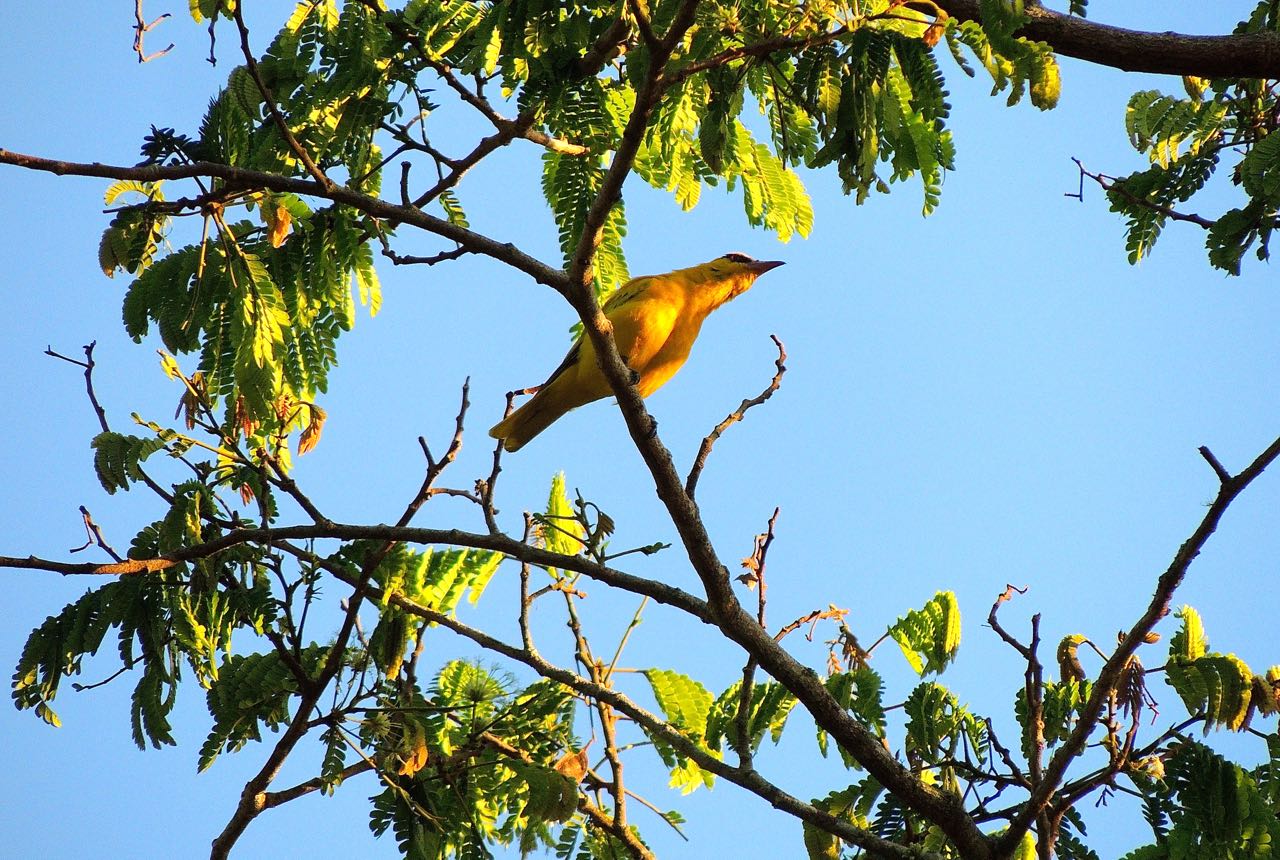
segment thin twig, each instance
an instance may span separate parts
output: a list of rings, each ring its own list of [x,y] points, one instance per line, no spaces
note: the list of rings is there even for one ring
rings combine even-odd
[[[776,392],[786,371],[785,363],[787,356],[784,344],[775,334],[770,336],[778,350],[778,357],[775,361],[776,371],[768,386],[756,397],[743,400],[739,406],[722,421],[703,439],[685,483],[685,492],[690,498],[694,496],[697,484],[713,446],[729,426],[742,420],[748,410],[765,402]]]
[[[123,562],[124,558],[117,553],[105,540],[100,528],[93,519],[88,509],[82,505],[79,509],[89,538],[83,546],[69,550],[73,553],[81,551],[95,544],[106,552],[117,562]]]
[[[1199,446],[1198,451],[1202,457],[1207,461],[1218,477],[1221,483],[1226,484],[1231,480],[1231,475],[1220,462],[1207,446]]]
[[[1216,222],[1194,213],[1183,213],[1134,194],[1129,191],[1123,182],[1114,177],[1088,171],[1079,159],[1073,157],[1072,161],[1077,165],[1082,178],[1087,177],[1093,180],[1107,193],[1113,193],[1134,204],[1158,213],[1172,220],[1192,223],[1207,229],[1213,227]],[[1064,196],[1083,198],[1083,190],[1078,194],[1067,194]]]
[[[843,619],[848,615],[849,610],[832,606],[825,610],[814,610],[794,620],[783,627],[774,635],[774,640],[779,642],[788,635],[805,624],[825,619]],[[812,641],[813,630],[806,637]]]
[[[263,78],[249,43],[249,33],[242,16],[242,3],[232,3],[232,13],[239,33],[242,52],[249,72],[282,137],[290,149],[302,163],[310,176],[327,191],[335,185],[313,160],[310,155],[293,134]]]
[[[143,11],[143,0],[135,0],[135,17],[133,49],[137,55],[139,64],[148,62],[170,52],[175,46],[172,42],[165,48],[149,55],[145,54],[144,43],[145,34],[170,17],[170,13],[163,13],[149,23],[145,22]]]
[[[754,676],[759,664],[755,654],[750,654],[742,670],[742,678],[734,724],[737,737],[735,745],[741,767],[748,768],[752,766],[753,753],[750,732],[750,720],[754,687]],[[766,532],[756,537],[752,554],[742,564],[750,572],[743,577],[749,577],[757,592],[757,621],[761,628],[766,628],[767,581],[765,577],[767,554],[774,538],[774,528],[781,509],[777,507],[768,521]]]

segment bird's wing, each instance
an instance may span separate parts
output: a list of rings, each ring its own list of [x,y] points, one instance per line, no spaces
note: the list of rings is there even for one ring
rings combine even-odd
[[[644,373],[649,364],[667,342],[676,325],[684,306],[682,289],[667,276],[641,279],[642,283],[631,282],[615,302],[610,301],[605,313],[612,324],[614,338],[622,357],[633,370]]]
[[[569,368],[576,364],[580,360],[582,343],[580,334],[562,361],[553,371],[539,388],[546,388],[559,377]]]
[[[635,339],[634,334],[628,334],[631,324],[625,307],[642,298],[653,278],[646,276],[631,280],[611,294],[602,305],[602,310],[615,326],[615,337],[621,347]],[[582,350],[582,336],[580,333],[562,361],[542,384],[543,388],[551,384],[567,370],[579,362]],[[624,331],[619,331],[618,325],[624,326]],[[624,348],[624,360],[628,357]]]
[[[602,306],[602,310],[608,315],[614,310],[632,301],[644,293],[654,279],[650,276],[643,276],[632,280],[620,287],[606,299]]]

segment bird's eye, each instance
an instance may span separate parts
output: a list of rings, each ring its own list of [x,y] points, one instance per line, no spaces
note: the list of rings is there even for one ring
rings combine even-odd
[[[740,264],[754,262],[753,258],[745,254],[738,252],[734,252],[725,254],[723,258],[731,262]]]

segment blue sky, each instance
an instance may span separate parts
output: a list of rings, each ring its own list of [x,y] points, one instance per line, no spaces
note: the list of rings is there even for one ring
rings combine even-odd
[[[781,392],[721,439],[699,486],[699,504],[724,561],[743,558],[776,505],[782,510],[769,560],[770,618],[775,626],[830,603],[851,609],[849,623],[865,643],[942,587],[956,590],[966,623],[960,658],[941,681],[1005,726],[1022,667],[981,621],[1007,582],[1031,589],[1001,612],[1006,626],[1023,634],[1038,611],[1046,644],[1077,631],[1104,645],[1142,611],[1158,575],[1201,517],[1217,481],[1195,450],[1205,444],[1237,471],[1280,432],[1275,389],[1280,302],[1271,268],[1250,258],[1240,279],[1209,268],[1199,227],[1171,224],[1150,260],[1127,264],[1121,222],[1094,187],[1078,203],[1075,155],[1093,170],[1122,175],[1143,165],[1124,138],[1123,105],[1137,88],[1182,89],[1178,79],[1130,75],[1064,60],[1062,104],[1052,112],[1008,107],[947,60],[959,169],[946,179],[941,209],[922,220],[920,188],[911,182],[856,208],[831,174],[804,174],[817,214],[812,236],[785,245],[745,224],[739,198],[709,189],[691,214],[647,187],[628,185],[628,256],[634,274],[667,271],[736,250],[789,262],[709,320],[687,368],[649,401],[665,442],[685,469],[709,428],[771,377],[776,333],[791,354]],[[95,265],[105,182],[4,169],[0,173],[0,247],[7,262],[0,298],[0,433],[8,490],[0,495],[0,554],[63,558],[85,540],[77,507],[85,504],[118,547],[161,510],[140,493],[107,498],[93,475],[88,441],[96,430],[78,369],[41,355],[46,346],[78,357],[81,344],[97,340],[98,393],[119,429],[133,410],[166,421],[180,393],[161,374],[152,341],[135,346],[119,326],[124,277],[106,280]],[[332,518],[360,523],[393,520],[421,480],[417,435],[446,444],[463,378],[472,377],[470,435],[451,482],[464,487],[489,468],[485,430],[500,413],[506,389],[539,383],[564,352],[573,312],[555,294],[496,264],[474,258],[436,269],[382,267],[384,310],[346,335],[325,405],[331,416],[320,448],[300,460],[295,476]],[[128,738],[128,678],[124,683],[58,699],[65,727],[52,731],[29,714],[0,707],[9,764],[0,775],[7,848],[14,856],[81,857],[90,833],[101,856],[201,855],[267,751],[252,747],[195,775],[196,751],[209,727],[201,691],[191,683],[180,703],[177,749],[139,753]],[[149,37],[151,51],[175,41],[171,55],[139,67],[130,51],[131,19],[123,7],[76,1],[50,17],[21,4],[0,5],[0,29],[18,37],[0,57],[0,147],[73,160],[132,164],[150,123],[193,131],[207,101],[237,61],[229,30],[222,31],[217,70],[206,64],[207,38],[174,3],[174,18]],[[615,409],[606,401],[577,410],[505,463],[499,501],[505,526],[518,531],[521,510],[539,508],[556,471],[618,521],[615,548],[675,539]],[[1213,648],[1236,653],[1258,672],[1278,661],[1268,586],[1276,572],[1278,475],[1264,476],[1231,510],[1177,598],[1201,610]],[[729,784],[680,799],[642,749],[627,771],[635,790],[688,818],[689,844],[635,812],[661,856],[703,857],[729,833],[756,858],[799,855],[800,826]],[[311,797],[259,817],[240,844],[240,855],[395,856],[393,841],[373,842],[366,828],[368,775],[331,798]],[[475,227],[555,262],[557,234],[539,199],[535,147],[515,147],[469,177],[459,190]],[[740,673],[741,656],[674,612],[648,608],[622,663],[675,668],[720,691]],[[7,571],[0,662],[12,667],[29,630],[95,582]],[[1095,18],[1140,29],[1225,32],[1253,3],[1091,3]],[[857,778],[815,755],[811,733],[798,714],[782,747],[759,758],[764,773],[801,798],[825,793]],[[593,585],[583,610],[600,651],[610,651],[638,602]],[[1145,838],[1134,811],[1120,801],[1090,817],[1104,857]],[[513,630],[512,576],[503,576],[467,620],[508,636]],[[629,564],[628,570],[696,588],[677,549]],[[872,664],[887,677],[887,701],[901,701],[916,681],[899,654],[882,646]],[[442,499],[430,504],[418,524],[478,526],[473,512]],[[566,661],[568,642],[553,611],[543,606],[543,650]],[[430,666],[475,652],[441,631],[429,644]],[[314,775],[319,759],[303,749],[279,779],[282,787]],[[1162,723],[1183,715],[1175,694],[1154,676]],[[793,635],[792,651],[821,668],[823,630],[812,645]],[[1235,204],[1230,187],[1194,205],[1209,217]],[[109,649],[78,681],[93,682],[112,672]],[[438,249],[427,237],[405,237],[409,254]],[[1232,739],[1227,747],[1256,758],[1262,744]],[[1160,645],[1143,655],[1149,667],[1163,660]],[[622,688],[644,699],[638,675]]]

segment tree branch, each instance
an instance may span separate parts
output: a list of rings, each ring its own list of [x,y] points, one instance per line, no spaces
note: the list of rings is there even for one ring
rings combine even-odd
[[[885,787],[902,799],[905,804],[937,824],[965,857],[982,860],[991,856],[989,842],[966,812],[961,799],[920,781],[887,751],[877,737],[856,721],[829,693],[815,672],[789,655],[742,607],[733,592],[728,571],[717,555],[694,500],[688,496],[668,450],[657,436],[656,427],[616,348],[608,321],[600,310],[592,290],[592,266],[602,227],[632,167],[647,126],[647,121],[661,94],[661,76],[675,46],[694,21],[698,0],[684,0],[660,46],[653,49],[648,79],[637,83],[635,104],[598,194],[584,222],[584,228],[570,262],[565,295],[584,323],[584,335],[592,340],[603,373],[615,395],[634,443],[649,469],[658,494],[674,524],[690,560],[707,593],[707,603],[720,630],[758,660],[761,667],[796,695],[817,722]]]
[[[649,597],[657,602],[679,609],[706,623],[711,623],[711,610],[704,601],[674,586],[626,573],[580,556],[559,554],[528,545],[502,534],[480,534],[461,531],[378,525],[370,526],[326,523],[231,531],[212,541],[184,548],[161,559],[125,561],[135,570],[111,570],[121,565],[76,564],[31,557],[24,558],[0,556],[0,568],[36,569],[71,575],[97,575],[148,572],[182,562],[211,556],[236,546],[251,543],[273,543],[294,540],[325,539],[352,540],[391,540],[408,543],[463,546],[496,551],[519,561],[581,573],[604,584]]]
[[[1207,36],[1133,30],[1098,23],[1047,9],[1037,4],[1027,3],[1025,9],[1028,21],[1016,34],[1027,38],[1048,43],[1058,54],[1126,71],[1204,77],[1280,78],[1280,33],[1260,33]],[[937,6],[959,20],[980,20],[980,0],[937,0]]]
[[[515,246],[452,224],[445,220],[413,208],[395,204],[337,185],[327,189],[314,181],[208,162],[138,167],[128,167],[97,163],[81,163],[56,160],[0,149],[0,163],[61,175],[71,175],[150,182],[193,178],[203,176],[219,178],[237,189],[251,188],[285,192],[327,199],[381,219],[407,224],[447,238],[471,250],[504,263],[563,294],[567,294],[567,279],[564,273],[521,251]]]
[[[149,54],[145,54],[144,41],[146,33],[171,17],[170,13],[163,13],[149,23],[145,22],[143,14],[143,0],[135,0],[135,17],[133,49],[138,58],[140,65],[167,54],[176,46],[171,42],[165,49]]]
[[[656,427],[630,377],[590,289],[594,254],[605,218],[616,201],[643,137],[649,115],[658,98],[660,74],[682,30],[691,25],[696,2],[685,2],[663,44],[665,55],[655,51],[650,79],[638,88],[636,103],[589,217],[570,265],[568,298],[583,319],[586,335],[591,338],[604,373],[614,391],[629,430],[654,479],[658,495],[664,503],[708,595],[708,603],[721,630],[759,660],[761,666],[796,695],[820,724],[882,783],[912,807],[937,823],[967,856],[982,858],[989,856],[988,842],[965,812],[959,800],[919,781],[888,753],[872,734],[859,724],[833,699],[813,671],[791,657],[744,611],[734,595],[727,570],[716,554],[694,501],[686,493],[669,452],[656,436]]]
[[[279,132],[289,148],[301,162],[312,177],[328,191],[335,185],[324,173],[293,134],[263,78],[249,43],[249,33],[242,16],[242,4],[235,2],[232,6],[232,14],[239,33],[241,49],[251,76]]]
[[[852,825],[790,795],[754,770],[735,767],[712,755],[674,727],[637,705],[624,695],[550,663],[537,654],[510,644],[468,626],[451,616],[420,605],[400,594],[392,594],[389,600],[410,613],[446,628],[489,650],[529,666],[544,677],[560,682],[587,697],[603,702],[625,714],[649,733],[660,737],[673,748],[705,769],[764,798],[774,807],[806,821],[878,856],[900,860],[938,858],[936,854],[891,843]]]
[[[1174,593],[1181,584],[1189,567],[1216,529],[1224,513],[1241,492],[1280,456],[1280,437],[1239,474],[1221,483],[1219,492],[1195,531],[1180,547],[1166,571],[1162,574],[1146,611],[1125,636],[1099,672],[1089,699],[1080,712],[1077,724],[1045,768],[1044,778],[1026,803],[1011,819],[1009,829],[999,837],[995,852],[998,857],[1011,852],[1033,821],[1047,808],[1072,759],[1080,754],[1099,720],[1103,707],[1117,688],[1130,659],[1157,623],[1168,614]]]
[[[312,793],[324,787],[326,781],[319,776],[292,787],[276,792],[266,792],[263,801],[264,809],[270,809]],[[346,767],[341,773],[341,780],[344,781],[362,773],[368,772],[376,769],[371,762],[363,760]]]
[[[1094,181],[1107,193],[1117,194],[1129,202],[1163,215],[1171,220],[1192,223],[1207,229],[1212,228],[1216,222],[1194,213],[1182,213],[1172,208],[1133,194],[1126,187],[1118,178],[1088,171],[1079,159],[1073,157],[1072,161],[1077,165],[1082,179],[1086,177]],[[1066,195],[1083,201],[1082,190],[1081,193]]]

